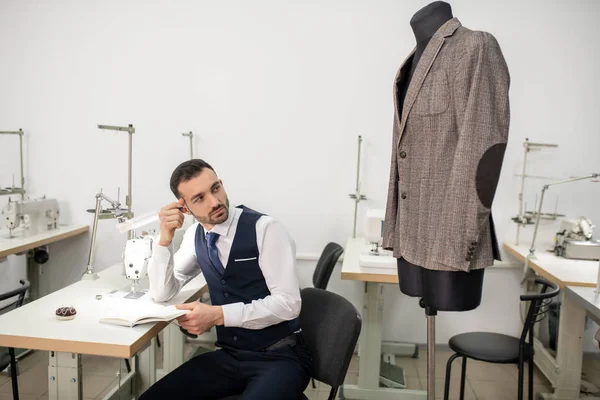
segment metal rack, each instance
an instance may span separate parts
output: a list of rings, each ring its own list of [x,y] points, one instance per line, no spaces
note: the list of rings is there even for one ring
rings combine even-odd
[[[358,155],[357,162],[356,183],[355,192],[349,195],[350,198],[354,200],[354,212],[353,233],[352,237],[355,238],[356,236],[357,217],[358,207],[359,202],[363,200],[367,200],[366,195],[361,194],[360,189],[361,184],[360,181],[360,164],[361,152],[362,136],[358,135]]]
[[[24,186],[25,182],[24,175],[23,147],[23,140],[22,140],[24,133],[22,129],[17,130],[19,131],[0,131],[0,135],[19,135],[20,161],[20,187],[15,187],[14,182],[14,176],[13,179],[13,183],[12,187],[2,188],[0,186],[0,196],[5,195],[9,195],[20,194],[23,200],[25,196],[25,191]]]
[[[106,125],[97,125],[98,129],[128,132],[129,137],[128,152],[128,190],[125,203],[127,207],[124,211],[124,215],[128,218],[133,218],[134,214],[132,210],[132,170],[133,134],[135,133],[135,129],[131,123],[127,127]],[[98,220],[115,218],[114,211],[113,209],[101,209],[98,214]],[[96,209],[89,209],[86,211],[96,214]],[[120,189],[116,200],[119,201],[120,193]]]
[[[524,150],[524,154],[521,178],[521,185],[518,197],[519,203],[519,208],[518,215],[511,219],[517,223],[516,245],[519,245],[520,233],[521,227],[534,224],[533,220],[539,216],[537,211],[527,211],[524,201],[525,182],[526,178],[538,178],[527,174],[527,157],[529,152],[541,150],[544,148],[556,148],[559,146],[555,144],[539,143],[531,143],[527,137],[523,143]],[[556,217],[563,215],[557,214],[558,203],[556,206],[555,213],[543,213],[543,219],[556,219]],[[537,208],[537,197],[535,207]]]
[[[189,137],[190,145],[190,159],[193,159],[193,134],[191,130],[189,133],[182,133],[182,136],[186,136]]]

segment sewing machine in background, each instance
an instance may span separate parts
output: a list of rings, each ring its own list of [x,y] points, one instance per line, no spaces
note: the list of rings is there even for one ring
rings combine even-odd
[[[88,263],[87,269],[82,278],[85,280],[94,280],[99,278],[95,271],[94,264],[95,245],[98,221],[102,212],[101,202],[106,201],[112,206],[103,213],[114,215],[117,221],[117,229],[122,233],[130,233],[123,249],[122,258],[124,270],[124,274],[131,282],[130,291],[125,293],[125,298],[139,298],[145,293],[141,287],[140,281],[147,277],[147,266],[153,250],[155,231],[143,232],[138,236],[135,230],[152,222],[158,220],[158,214],[154,213],[138,217],[132,218],[133,214],[130,209],[123,208],[120,202],[107,197],[104,193],[101,192],[96,195],[96,206],[94,212],[94,218]]]
[[[37,199],[33,199],[13,201],[9,198],[8,204],[3,207],[1,213],[3,224],[9,231],[9,237],[12,238],[14,229],[21,227],[23,236],[28,236],[37,234],[58,228],[60,213],[58,202],[56,199],[49,199],[44,197]]]
[[[367,228],[365,232],[365,239],[367,240],[368,244],[363,251],[361,251],[359,258],[359,263],[361,267],[383,268],[396,268],[397,262],[390,251],[382,249],[383,227],[385,216],[385,210],[381,209],[369,209],[367,212]]]
[[[571,259],[594,260],[600,260],[600,240],[593,240],[593,232],[594,226],[590,220],[584,217],[577,219],[565,219],[561,221],[560,229],[555,236],[555,244],[554,251],[556,255]]]

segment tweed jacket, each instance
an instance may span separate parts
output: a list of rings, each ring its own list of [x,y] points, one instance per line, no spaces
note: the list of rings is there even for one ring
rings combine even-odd
[[[407,261],[430,270],[466,271],[488,267],[500,256],[491,213],[491,207],[496,190],[508,137],[509,123],[509,72],[499,45],[491,34],[464,28],[456,17],[444,23],[429,41],[413,73],[401,111],[398,110],[398,97],[396,82],[406,77],[407,69],[403,68],[414,53],[414,49],[398,72],[394,85],[395,114],[394,118],[391,166],[382,247],[393,251],[394,257],[404,257]]]

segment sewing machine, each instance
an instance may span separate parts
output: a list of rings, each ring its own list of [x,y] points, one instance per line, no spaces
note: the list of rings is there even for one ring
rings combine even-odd
[[[138,289],[140,280],[145,278],[147,275],[147,268],[150,257],[151,259],[155,237],[152,233],[143,232],[141,236],[137,236],[127,241],[123,251],[122,257],[126,278],[131,281],[131,293],[141,293]]]
[[[3,207],[1,213],[4,226],[9,229],[9,236],[12,237],[13,231],[21,226],[23,230],[23,235],[32,235],[58,228],[60,212],[57,199],[48,199],[43,197],[38,199],[11,201],[10,198],[7,205]]]
[[[385,210],[381,209],[369,209],[367,212],[367,228],[365,232],[365,237],[368,243],[364,250],[360,252],[359,261],[360,267],[385,268],[396,268],[397,262],[393,256],[391,251],[385,250],[381,247],[383,234],[383,227],[385,216]]]
[[[590,220],[584,217],[577,219],[565,219],[561,221],[560,229],[556,234],[554,251],[556,255],[571,259],[594,260],[600,259],[600,240],[593,240],[593,232],[594,226]]]
[[[149,224],[158,220],[158,213],[154,213],[133,218],[117,224],[117,229],[122,233],[132,231],[132,238],[127,241],[123,250],[122,258],[126,276],[131,282],[131,293],[133,297],[137,293],[142,294],[144,293],[138,290],[140,280],[147,276],[147,267],[152,254],[155,238],[155,232],[152,230],[148,232],[144,231],[139,235],[136,234],[136,229]]]

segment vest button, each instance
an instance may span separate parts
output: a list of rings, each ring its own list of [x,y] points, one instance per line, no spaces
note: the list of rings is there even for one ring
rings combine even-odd
[[[224,295],[226,298],[229,297],[229,293],[225,292],[227,293],[224,293]]]
[[[404,199],[408,198],[407,197],[407,193],[406,192],[402,192],[401,194],[401,198]]]
[[[237,341],[238,339],[237,335],[236,337],[235,335],[233,338],[234,341]]]
[[[224,284],[225,284],[225,280],[221,280],[221,283]]]

